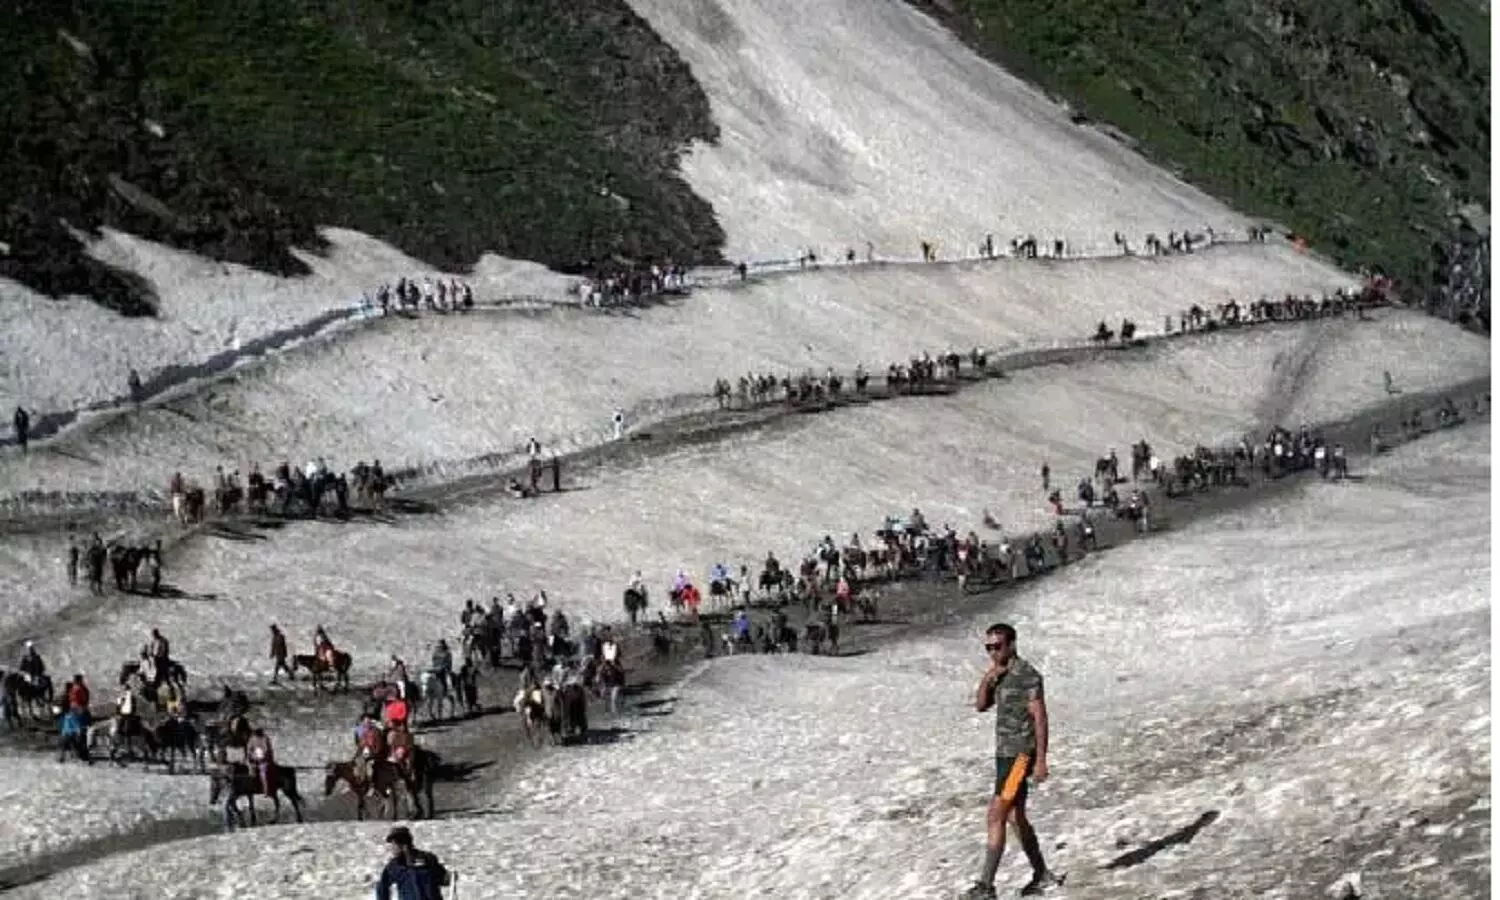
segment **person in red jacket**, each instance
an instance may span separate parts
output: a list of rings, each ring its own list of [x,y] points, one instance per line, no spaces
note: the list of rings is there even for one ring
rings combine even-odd
[[[72,683],[68,686],[66,697],[68,708],[72,710],[77,710],[82,713],[85,725],[89,724],[91,718],[89,713],[90,693],[82,674],[75,674]]]
[[[397,696],[390,699],[385,706],[384,714],[388,724],[394,724],[398,722],[405,723],[409,716],[409,708],[406,700]]]

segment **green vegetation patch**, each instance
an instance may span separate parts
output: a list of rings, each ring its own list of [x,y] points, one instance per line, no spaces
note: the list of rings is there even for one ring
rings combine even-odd
[[[684,63],[622,0],[130,0],[98,4],[20,0],[0,7],[0,101],[7,139],[0,152],[0,272],[51,295],[83,291],[128,314],[150,313],[152,296],[142,281],[87,260],[65,227],[90,230],[106,225],[216,258],[286,274],[305,271],[288,247],[319,248],[316,226],[335,225],[370,233],[435,266],[464,269],[486,250],[573,270],[590,264],[669,258],[684,263],[717,262],[724,237],[708,205],[678,175],[677,158],[692,140],[717,140],[707,99]]]
[[[1264,217],[1291,229],[1347,267],[1377,269],[1394,275],[1420,298],[1436,279],[1435,249],[1453,233],[1456,213],[1467,204],[1489,207],[1489,14],[1468,0],[915,0],[989,57],[1071,105],[1078,119],[1106,122],[1128,135],[1148,157],[1252,216]]]

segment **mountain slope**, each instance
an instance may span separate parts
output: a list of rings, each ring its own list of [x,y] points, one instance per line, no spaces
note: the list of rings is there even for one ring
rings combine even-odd
[[[1464,0],[1361,0],[1357,3],[1280,0],[1168,3],[1153,0],[913,0],[948,24],[980,51],[1073,105],[1076,120],[1099,119],[1125,134],[1148,155],[1250,214],[1274,218],[1353,269],[1366,266],[1397,274],[1419,299],[1446,280],[1455,216],[1489,206],[1489,18],[1486,10]]]
[[[108,226],[206,255],[286,274],[307,271],[287,247],[320,247],[316,226],[339,225],[374,235],[431,264],[460,271],[487,251],[564,267],[614,256],[670,256],[684,262],[716,261],[720,237],[711,209],[676,176],[676,156],[688,140],[716,137],[705,99],[677,57],[619,0],[539,4],[527,0],[419,2],[412,0],[205,0],[144,0],[128,4],[67,4],[44,0],[15,0],[0,7],[0,123],[13,139],[0,145],[0,273],[48,294],[87,293],[128,314],[150,313],[153,299],[149,283],[88,258],[66,229]]]
[[[787,258],[812,247],[826,258],[847,251],[916,257],[922,241],[934,242],[941,257],[974,252],[988,232],[1001,244],[1024,233],[1109,250],[1117,230],[1138,247],[1147,232],[1245,230],[1245,218],[1101,134],[1075,127],[1057,105],[1027,83],[981,58],[937,24],[903,3],[862,0],[630,0],[634,9],[680,53],[707,94],[722,137],[714,143],[696,142],[683,160],[684,177],[711,203],[726,233],[726,253],[734,258]]]

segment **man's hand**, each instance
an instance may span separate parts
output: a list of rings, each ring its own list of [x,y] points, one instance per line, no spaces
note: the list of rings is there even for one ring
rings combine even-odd
[[[1039,784],[1043,783],[1047,780],[1049,773],[1048,763],[1045,756],[1037,759],[1033,769],[1032,778],[1033,782]]]
[[[996,684],[1003,672],[996,664],[992,663],[982,677],[976,696],[976,710],[981,713],[988,711],[994,702],[994,692]]]

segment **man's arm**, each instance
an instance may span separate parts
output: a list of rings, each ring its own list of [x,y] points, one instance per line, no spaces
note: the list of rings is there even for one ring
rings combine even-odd
[[[382,869],[381,874],[377,883],[375,894],[376,900],[390,900],[392,881],[391,868],[389,864]]]
[[[1039,687],[1028,703],[1028,710],[1033,720],[1035,728],[1037,756],[1038,760],[1046,760],[1048,751],[1048,717],[1044,695]]]
[[[1036,742],[1036,759],[1033,777],[1038,784],[1046,780],[1049,773],[1048,758],[1049,724],[1042,678],[1038,673],[1035,683],[1030,692],[1028,711],[1033,720]]]

